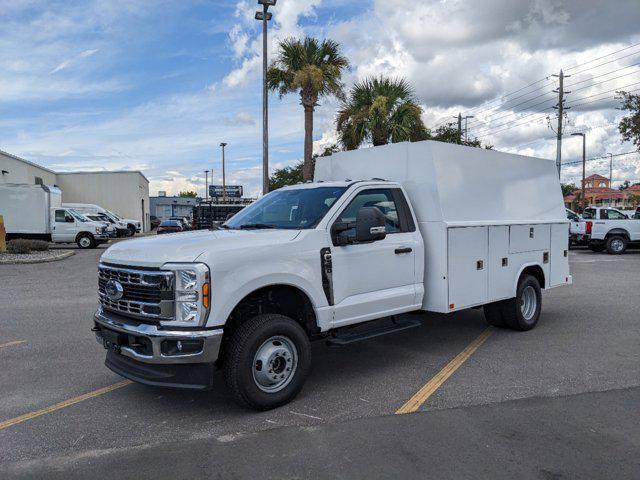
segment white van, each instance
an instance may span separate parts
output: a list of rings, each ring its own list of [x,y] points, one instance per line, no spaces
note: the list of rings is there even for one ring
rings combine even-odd
[[[63,203],[63,206],[71,208],[82,213],[98,213],[103,215],[113,224],[116,229],[118,236],[131,236],[141,231],[141,224],[139,221],[131,219],[125,219],[110,211],[98,205],[93,204],[75,203]]]

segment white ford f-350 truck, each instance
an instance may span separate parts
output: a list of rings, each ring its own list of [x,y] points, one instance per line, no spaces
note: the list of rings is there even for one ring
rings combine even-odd
[[[623,254],[629,246],[640,246],[640,220],[636,219],[631,219],[624,213],[614,208],[608,207],[588,207],[583,211],[583,216],[588,226],[588,247],[595,252],[601,252],[606,249],[608,253],[614,255]]]
[[[391,145],[341,153],[317,160],[314,182],[287,187],[269,193],[228,220],[220,230],[188,232],[126,241],[112,246],[102,255],[99,267],[99,306],[92,325],[98,340],[107,350],[106,366],[124,377],[146,384],[197,389],[213,388],[213,369],[222,368],[230,391],[239,403],[257,409],[269,409],[290,401],[301,389],[310,368],[310,340],[321,339],[340,345],[420,325],[419,315],[399,315],[409,312],[452,312],[481,306],[490,325],[528,331],[537,324],[541,309],[541,290],[572,283],[568,265],[568,225],[554,161],[429,141]]]

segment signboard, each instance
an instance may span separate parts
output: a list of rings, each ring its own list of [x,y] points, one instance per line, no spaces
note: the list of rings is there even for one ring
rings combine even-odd
[[[241,198],[243,195],[243,185],[226,185],[225,189],[227,198]],[[223,185],[209,185],[209,196],[216,198],[223,198]]]

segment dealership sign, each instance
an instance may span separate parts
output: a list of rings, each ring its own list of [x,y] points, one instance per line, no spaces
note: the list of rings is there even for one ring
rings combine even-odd
[[[224,190],[222,185],[209,185],[209,196],[216,198],[225,196],[222,192],[226,191],[226,197],[242,198],[243,194],[243,186],[239,185],[226,185]]]

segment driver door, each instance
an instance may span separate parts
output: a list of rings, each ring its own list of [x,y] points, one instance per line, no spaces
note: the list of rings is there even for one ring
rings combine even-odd
[[[355,222],[358,210],[362,207],[378,207],[386,217],[386,235],[384,239],[366,243],[354,243],[337,247],[334,242],[331,248],[334,313],[334,327],[356,323],[416,309],[416,255],[423,247],[421,238],[415,227],[414,222],[401,190],[397,188],[362,188],[331,223],[342,222]],[[355,239],[355,227],[342,233],[348,237]]]
[[[76,234],[76,221],[70,213],[63,209],[55,209],[53,217],[52,234],[52,240],[58,242],[74,242]]]

